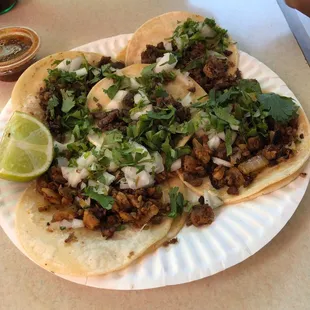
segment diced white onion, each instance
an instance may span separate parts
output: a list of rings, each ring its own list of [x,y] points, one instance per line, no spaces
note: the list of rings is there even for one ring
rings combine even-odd
[[[77,71],[79,68],[80,70],[81,65],[83,62],[83,57],[79,56],[81,57],[77,57],[71,60],[70,66],[69,69],[70,72]],[[85,67],[84,69],[86,70],[86,75],[87,73],[87,71]]]
[[[118,110],[122,109],[123,106],[122,101],[127,94],[129,92],[124,90],[119,90],[114,97],[109,103],[106,107],[105,111],[109,111],[117,109]]]
[[[107,148],[104,152],[104,156],[108,158],[110,160],[109,165],[107,168],[108,171],[111,172],[115,172],[118,168],[118,167],[114,161],[113,160],[112,151],[108,149]]]
[[[154,159],[155,169],[155,173],[160,173],[164,171],[163,159],[161,155],[160,156],[159,152],[156,152],[152,153],[152,158]]]
[[[224,141],[225,141],[225,132],[221,132],[217,134],[220,139]]]
[[[181,100],[181,104],[185,107],[189,107],[191,105],[192,101],[191,92],[187,92],[189,93]]]
[[[89,175],[88,171],[84,168],[80,170],[76,168],[72,167],[61,167],[62,174],[65,179],[67,180],[69,185],[75,188],[79,183]]]
[[[67,59],[69,58],[65,59],[61,62],[58,64],[56,68],[63,71],[68,71],[70,70],[71,60],[72,59]]]
[[[67,158],[63,157],[57,157],[57,161],[59,166],[67,167],[68,166],[68,162]]]
[[[135,104],[141,103],[145,104],[150,103],[150,101],[147,96],[144,92],[140,90],[134,97],[134,100]]]
[[[220,138],[216,135],[212,137],[207,143],[210,149],[212,150],[216,150],[219,146],[221,142]]]
[[[82,68],[80,69],[79,69],[75,71],[73,72],[75,72],[77,76],[83,76],[88,74],[86,73],[88,73],[86,68]]]
[[[176,57],[173,54],[169,53],[165,53],[158,62],[155,67],[154,70],[155,73],[159,73],[163,71],[164,71],[168,72],[173,70],[177,63],[177,59],[175,58],[176,61],[175,62],[171,64],[167,63],[169,60],[170,56]]]
[[[94,180],[90,179],[89,181],[88,179],[88,186],[93,187],[97,186],[97,182]]]
[[[224,160],[216,157],[212,157],[213,162],[218,165],[221,165],[226,167],[230,167],[232,166],[230,162]]]
[[[132,77],[130,79],[131,88],[133,89],[137,89],[142,86],[137,82],[136,78]]]
[[[96,157],[92,154],[83,153],[76,161],[79,169],[85,168],[89,168],[93,163],[97,161]]]
[[[170,171],[172,172],[177,170],[181,168],[181,159],[178,159],[172,163]]]
[[[80,188],[82,191],[85,187],[86,189],[86,183],[82,182],[81,181]]]
[[[230,125],[231,129],[237,131],[239,130],[239,125]]]
[[[175,36],[175,40],[176,46],[179,48],[177,49],[182,49],[183,45],[181,38],[177,36],[176,38]]]
[[[204,193],[204,197],[205,203],[209,205],[212,209],[214,209],[222,205],[223,205],[223,202],[220,198],[209,191],[207,190],[205,190]]]
[[[57,147],[60,152],[62,152],[66,150],[67,150],[67,145],[74,142],[75,141],[74,136],[75,135],[71,135],[71,136],[68,142],[64,143],[59,143],[61,142],[54,141],[54,147]]]
[[[115,176],[107,172],[104,172],[103,174],[105,181],[104,185],[105,183],[105,185],[109,185],[115,180]]]
[[[87,137],[88,141],[98,148],[100,148],[104,140],[104,138],[103,134],[101,135],[96,134],[98,133],[91,133],[87,135]]]
[[[130,118],[133,120],[137,120],[139,119],[141,115],[147,114],[148,112],[153,110],[153,106],[150,104],[144,107],[139,111],[135,113],[130,115]]]
[[[85,226],[84,225],[83,220],[77,219],[73,219],[71,224],[73,229],[81,228]]]
[[[171,42],[166,42],[168,41],[164,42],[164,44],[165,50],[170,51],[172,51],[173,50]]]
[[[126,182],[131,189],[136,189],[152,185],[154,183],[154,179],[148,172],[144,171],[137,173],[138,169],[134,167],[125,167],[121,169],[124,173],[124,176],[126,180]]]
[[[203,36],[206,37],[214,37],[216,33],[214,33],[216,32],[207,25],[204,25],[201,30],[202,31],[200,31]]]

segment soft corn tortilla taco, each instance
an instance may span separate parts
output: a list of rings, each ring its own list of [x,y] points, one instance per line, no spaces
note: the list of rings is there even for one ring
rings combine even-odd
[[[143,62],[140,55],[146,50],[146,46],[149,45],[155,46],[161,42],[171,42],[170,39],[172,37],[175,30],[179,25],[185,22],[189,19],[203,23],[205,18],[199,15],[188,12],[177,11],[175,12],[170,12],[150,19],[137,29],[128,44],[126,50],[126,56],[125,61],[126,65],[129,65]],[[238,59],[239,57],[236,45],[231,38],[227,36],[227,47],[225,52],[227,56],[230,66],[227,72],[228,75],[235,75],[238,65]],[[206,25],[205,31],[208,33],[211,29]],[[206,48],[203,52],[207,52]],[[220,56],[219,53],[215,54]],[[123,50],[121,56],[124,53]],[[224,53],[222,56],[225,57]]]
[[[61,61],[65,59],[70,59],[72,60],[79,57],[85,57],[88,63],[94,66],[100,62],[102,55],[97,53],[70,51],[66,51],[50,55],[38,61],[28,68],[21,76],[16,83],[12,92],[11,101],[12,99],[12,105],[14,110],[32,114],[41,120],[44,120],[44,114],[40,104],[39,93],[41,88],[45,87],[44,79],[47,78],[49,69],[55,69],[60,60]]]
[[[52,211],[42,212],[38,212],[38,207],[47,204],[43,197],[36,192],[34,182],[24,193],[17,207],[16,216],[16,229],[19,240],[23,248],[33,261],[48,271],[67,275],[84,276],[100,275],[112,272],[124,268],[143,255],[152,252],[159,247],[165,242],[176,236],[183,226],[186,218],[186,214],[175,219],[167,218],[159,225],[153,226],[147,230],[129,227],[122,231],[117,232],[113,238],[108,240],[104,239],[99,231],[93,231],[83,228],[77,228],[69,231],[56,229],[50,232],[47,225],[52,216]],[[182,183],[176,179],[163,186],[163,191],[167,193],[170,187],[175,186],[182,188]],[[69,243],[64,242],[73,231],[76,240]],[[184,193],[186,188],[182,189]]]

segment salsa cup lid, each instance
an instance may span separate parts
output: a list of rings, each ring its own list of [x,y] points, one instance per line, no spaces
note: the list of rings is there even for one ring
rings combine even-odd
[[[40,39],[37,33],[33,30],[29,28],[25,27],[7,27],[3,28],[0,28],[0,72],[7,71],[14,71],[25,65],[26,63],[34,58],[40,46]]]

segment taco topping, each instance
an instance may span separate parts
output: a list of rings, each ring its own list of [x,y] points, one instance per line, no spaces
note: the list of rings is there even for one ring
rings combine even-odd
[[[48,172],[37,180],[37,189],[49,204],[43,208],[39,207],[41,212],[54,210],[50,225],[66,221],[66,225],[60,225],[64,229],[73,229],[72,221],[80,221],[88,230],[100,230],[104,237],[111,238],[116,231],[125,229],[127,225],[132,225],[140,229],[146,229],[150,225],[159,225],[165,217],[175,217],[191,209],[191,205],[179,191],[177,187],[171,188],[169,193],[163,193],[161,185],[171,177],[177,177],[173,172],[181,168],[181,157],[191,152],[188,146],[177,147],[177,142],[188,130],[183,133],[172,128],[190,127],[191,119],[191,109],[169,95],[165,89],[165,85],[174,80],[176,76],[167,65],[165,70],[161,70],[155,65],[145,67],[139,78],[129,78],[113,68],[114,64],[103,58],[104,64],[101,68],[90,67],[83,59],[62,61],[56,69],[49,71],[45,90],[46,98],[41,100],[46,116],[46,120],[55,139],[55,159]],[[114,82],[111,86],[101,91],[111,99],[103,111],[100,102],[100,98],[93,99],[98,107],[90,112],[86,106],[86,95],[95,78],[101,76],[107,77]],[[214,217],[207,220],[200,220],[200,224],[210,224]],[[76,74],[82,67],[87,71],[87,75]],[[190,131],[194,132],[196,127],[192,124]],[[171,62],[169,54],[166,61]],[[54,100],[56,104],[50,104]],[[59,126],[55,126],[55,120]],[[49,226],[49,230],[54,228]]]
[[[176,28],[171,38],[166,42],[159,42],[156,46],[148,45],[141,55],[141,62],[148,64],[156,63],[156,70],[170,70],[175,67],[188,72],[192,78],[208,92],[213,88],[220,89],[225,89],[236,84],[236,82],[241,76],[239,71],[237,70],[236,74],[230,74],[229,69],[235,66],[228,58],[234,53],[228,48],[231,43],[226,30],[218,26],[213,19],[206,18],[202,23],[189,18],[184,22],[179,24]]]
[[[212,185],[215,189],[227,188],[227,193],[231,195],[239,195],[239,188],[249,186],[256,176],[266,167],[276,165],[294,156],[296,147],[300,140],[297,134],[298,126],[298,107],[291,98],[284,97],[273,93],[269,94],[263,94],[257,81],[253,80],[240,80],[236,86],[224,91],[211,90],[208,102],[191,105],[203,114],[207,121],[199,136],[194,136],[190,142],[191,154],[183,157],[182,166],[184,180],[196,187],[201,186],[205,177],[209,177]]]

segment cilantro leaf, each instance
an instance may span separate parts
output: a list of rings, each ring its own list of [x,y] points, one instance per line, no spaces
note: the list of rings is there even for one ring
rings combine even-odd
[[[295,104],[292,98],[287,97],[278,95],[278,94],[273,93],[270,93],[266,94],[261,94],[258,96],[258,100],[260,103],[263,110],[267,111],[272,118],[276,121],[282,123],[286,123],[290,121],[291,119],[297,115],[297,111],[299,107]]]
[[[86,188],[84,192],[85,194],[86,195],[92,199],[97,201],[104,209],[111,210],[114,202],[114,200],[111,196],[107,196],[102,194],[97,194],[99,193],[95,192],[93,188],[89,187],[87,188]]]
[[[103,91],[107,94],[110,99],[113,99],[118,91],[119,91],[119,86],[116,84],[111,85],[108,89],[103,89]]]
[[[67,113],[76,105],[75,101],[73,93],[75,92],[71,91],[64,91],[62,88],[61,91],[63,101],[62,104],[62,109],[61,107],[62,112]]]
[[[161,66],[165,65],[166,64],[175,64],[173,63],[177,62],[177,58],[171,53],[170,52],[169,57],[168,61],[167,61],[160,65]]]
[[[153,64],[152,64],[148,66],[144,67],[141,73],[142,78],[143,77],[147,77],[153,74],[155,72],[153,71],[156,65],[156,63],[155,63]]]
[[[257,80],[253,79],[241,79],[240,81],[239,79],[238,85],[237,85],[240,90],[249,93],[253,93],[260,94],[262,93],[260,85]]]
[[[171,106],[170,108],[166,109],[162,109],[158,112],[150,111],[147,113],[147,116],[152,119],[161,120],[168,120],[172,118],[175,114],[176,109],[175,108]]]
[[[230,156],[232,153],[232,131],[230,129],[226,129],[225,134],[225,144],[226,148],[227,156]]]
[[[49,99],[47,108],[49,112],[52,119],[54,119],[55,115],[55,109],[53,109],[59,105],[59,101],[57,97],[54,95]]]
[[[183,213],[183,210],[186,205],[187,205],[187,201],[184,198],[183,194],[179,192],[179,188],[178,187],[174,187],[169,190],[170,205],[170,214],[169,212],[168,216],[174,218]]]
[[[214,111],[215,115],[220,119],[230,124],[231,125],[239,125],[240,122],[229,112],[227,108],[223,108],[217,107],[219,108],[215,108]]]

